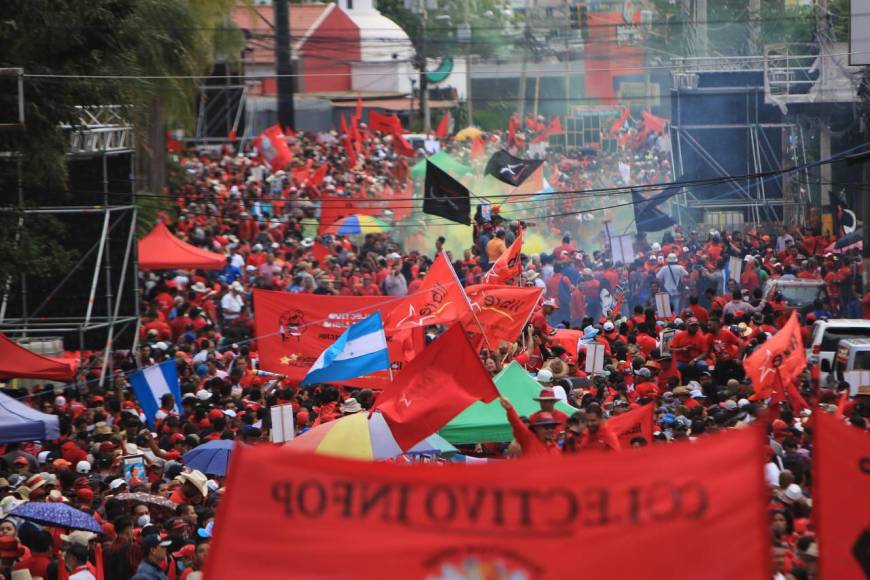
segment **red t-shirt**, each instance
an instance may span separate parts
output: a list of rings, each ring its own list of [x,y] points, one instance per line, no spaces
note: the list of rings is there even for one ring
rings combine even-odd
[[[716,361],[723,361],[732,360],[737,356],[740,346],[740,341],[731,331],[721,327],[716,334],[711,333],[707,335],[707,348]]]
[[[693,337],[687,329],[676,334],[670,343],[670,348],[673,352],[674,360],[678,362],[689,362],[694,358],[706,351],[707,345],[706,335],[699,330]],[[674,351],[674,348],[681,348],[684,347],[689,347],[685,350],[678,350]]]

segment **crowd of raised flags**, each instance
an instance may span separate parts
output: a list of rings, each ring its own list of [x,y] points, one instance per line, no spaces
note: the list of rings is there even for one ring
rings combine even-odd
[[[401,124],[391,115],[363,116],[358,108],[339,135],[309,135],[271,128],[256,140],[259,157],[189,153],[180,159],[191,181],[177,191],[175,215],[165,217],[178,237],[227,256],[223,270],[147,273],[143,278],[144,314],[138,363],[116,371],[101,389],[94,370],[66,389],[36,388],[26,400],[61,419],[61,440],[10,446],[0,463],[0,549],[4,569],[58,570],[127,580],[136,570],[160,578],[300,576],[553,577],[582,569],[592,577],[856,577],[867,570],[866,498],[860,461],[867,448],[870,391],[819,381],[816,369],[808,368],[803,347],[812,318],[870,303],[854,273],[854,251],[827,253],[835,238],[810,226],[742,232],[666,232],[658,243],[639,235],[620,262],[606,245],[585,252],[566,234],[557,246],[529,251],[529,229],[505,211],[473,212],[480,200],[453,174],[428,163],[418,207],[394,197],[409,188]],[[561,129],[560,121],[526,123],[527,139],[515,117],[507,133],[444,146],[474,158],[490,150],[483,172],[515,188],[544,173],[558,186],[657,177],[659,157],[625,114],[611,131],[639,142],[621,156],[525,158],[524,145]],[[425,252],[404,251],[388,231],[345,236],[318,222],[318,202],[333,222],[365,197],[387,203],[381,209],[428,212],[474,228],[466,253],[448,253],[435,238]],[[93,517],[102,534],[71,536],[11,514],[23,501],[66,504]],[[762,274],[822,280],[831,301],[795,315],[778,296],[760,296]],[[660,207],[668,192],[634,204],[638,232],[650,234],[673,225]],[[391,449],[391,465],[311,456],[311,452],[339,455],[362,442],[369,456]],[[722,264],[733,256],[743,260],[744,272],[723,292]],[[638,127],[648,135],[662,130],[660,120],[646,115]],[[485,460],[485,466],[446,466],[446,462]],[[680,280],[670,285],[662,272],[679,268]]]

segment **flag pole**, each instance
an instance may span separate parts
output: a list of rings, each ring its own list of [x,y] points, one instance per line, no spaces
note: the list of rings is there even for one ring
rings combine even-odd
[[[441,253],[443,258],[449,266],[455,282],[458,286],[475,321],[483,337],[489,352],[495,352],[492,348],[487,336],[479,320],[463,287],[460,282],[451,262],[442,248]]]

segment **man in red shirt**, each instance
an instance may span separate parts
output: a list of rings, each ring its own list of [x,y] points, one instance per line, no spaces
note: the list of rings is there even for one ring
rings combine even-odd
[[[743,373],[742,365],[737,362],[741,357],[743,349],[743,343],[731,331],[721,326],[721,321],[717,318],[711,318],[708,324],[707,345],[706,356],[712,359],[714,366],[713,377],[717,384],[725,384],[729,378],[742,378]]]
[[[555,408],[555,404],[559,399],[555,394],[554,389],[549,387],[544,387],[534,399],[539,402],[542,412],[550,413],[557,422],[557,430],[562,430],[569,416],[565,413]],[[540,371],[539,375],[544,372],[546,371]]]
[[[609,429],[603,418],[603,412],[601,408],[598,404],[590,404],[586,409],[586,430],[582,436],[579,447],[582,450],[610,450],[617,451],[621,450],[621,446],[617,436],[613,431]]]
[[[530,426],[526,426],[520,418],[513,406],[507,399],[500,397],[500,403],[505,410],[512,429],[514,438],[520,446],[524,457],[531,457],[542,456],[561,453],[556,442],[556,427],[558,423],[551,414],[543,411],[533,414],[534,420],[530,420]]]
[[[678,369],[682,376],[684,381],[696,379],[700,372],[709,370],[704,356],[707,351],[707,341],[705,335],[700,331],[698,318],[692,317],[687,322],[687,329],[677,333],[670,343],[669,348],[674,357]]]

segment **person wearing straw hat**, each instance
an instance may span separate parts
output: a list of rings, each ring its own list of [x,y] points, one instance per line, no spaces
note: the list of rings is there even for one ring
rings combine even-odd
[[[201,472],[197,470],[187,472],[183,472],[174,479],[182,485],[175,489],[169,499],[178,505],[187,504],[198,505],[203,503],[208,494],[208,478]]]

